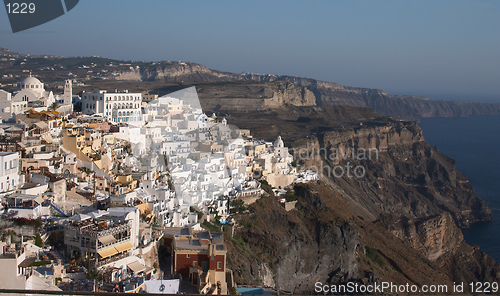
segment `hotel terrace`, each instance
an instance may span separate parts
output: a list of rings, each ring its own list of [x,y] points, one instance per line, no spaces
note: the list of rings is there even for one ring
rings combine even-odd
[[[94,266],[99,267],[129,256],[129,251],[134,248],[131,235],[132,221],[116,221],[107,217],[109,219],[93,218],[87,219],[80,221],[70,221],[65,228],[65,235],[64,240],[68,250],[73,256],[78,254],[88,261],[94,262]]]

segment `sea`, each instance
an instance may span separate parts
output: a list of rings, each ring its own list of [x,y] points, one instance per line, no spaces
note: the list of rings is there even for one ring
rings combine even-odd
[[[472,116],[467,118],[429,118],[421,119],[419,125],[422,129],[425,140],[431,145],[435,146],[444,154],[456,160],[456,167],[466,175],[473,187],[475,193],[487,203],[492,211],[493,221],[475,223],[470,228],[462,229],[467,244],[478,244],[481,250],[493,257],[496,261],[500,263],[500,116]]]

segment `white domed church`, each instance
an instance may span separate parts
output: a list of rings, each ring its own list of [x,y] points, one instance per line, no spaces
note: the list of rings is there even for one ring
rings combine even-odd
[[[0,115],[4,121],[14,118],[16,114],[24,114],[25,111],[32,109],[38,111],[47,110],[52,104],[56,102],[61,105],[71,105],[71,113],[72,111],[72,87],[71,80],[66,81],[63,94],[55,96],[52,91],[46,91],[42,82],[36,78],[32,77],[30,72],[30,76],[23,79],[17,84],[17,90],[13,94],[0,90]],[[68,106],[63,109],[68,109]]]

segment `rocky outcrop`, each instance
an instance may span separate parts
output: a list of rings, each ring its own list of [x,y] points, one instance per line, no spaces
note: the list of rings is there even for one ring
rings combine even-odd
[[[279,81],[281,82],[268,82],[244,83],[236,82],[228,84],[200,84],[196,86],[201,105],[205,111],[221,112],[256,111],[267,110],[271,108],[279,108],[286,105],[303,106],[311,106],[315,105],[315,98],[312,92],[303,87],[299,87],[291,83]]]
[[[411,219],[390,214],[384,214],[377,220],[376,224],[381,226],[421,253],[431,261],[436,263],[443,271],[447,273],[454,282],[463,282],[468,283],[482,281],[496,282],[500,277],[500,264],[485,253],[479,250],[479,246],[471,246],[466,243],[460,230],[456,225],[448,212],[444,212],[437,215],[430,216],[425,218]]]
[[[303,192],[299,205],[299,210],[287,212],[279,205],[276,197],[269,197],[261,199],[250,207],[251,214],[236,217],[240,226],[236,231],[236,235],[241,237],[245,244],[238,243],[233,240],[229,242],[229,256],[228,263],[233,271],[237,282],[249,284],[266,283],[282,291],[288,291],[301,294],[308,294],[313,293],[315,280],[320,280],[324,282],[340,283],[359,278],[357,255],[359,248],[358,234],[355,223],[351,221],[346,221],[335,214],[332,206],[335,202],[335,197],[321,195],[317,192],[308,190]]]
[[[212,70],[202,65],[194,63],[174,62],[163,62],[154,65],[132,68],[128,71],[122,71],[114,78],[117,80],[151,81],[162,81],[172,83],[206,82],[225,81],[237,81],[238,74],[223,72]]]
[[[384,214],[377,222],[390,232],[411,245],[415,249],[421,252],[427,258],[432,261],[436,261],[440,258],[455,253],[462,243],[464,243],[464,238],[460,230],[456,225],[450,213],[445,212],[436,215],[424,218],[410,219],[403,217],[396,217],[390,214]]]
[[[272,97],[264,100],[265,107],[278,108],[287,104],[298,106],[315,106],[316,102],[314,94],[309,90],[302,87],[298,87],[293,84],[289,83],[278,83],[277,86],[277,90],[274,91]]]

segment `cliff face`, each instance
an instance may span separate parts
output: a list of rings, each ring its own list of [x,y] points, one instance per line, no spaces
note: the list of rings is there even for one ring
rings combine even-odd
[[[243,239],[244,245],[234,240],[230,241],[230,259],[228,263],[235,272],[237,283],[255,284],[261,283],[296,293],[312,293],[314,282],[319,281],[325,284],[340,284],[349,281],[368,283],[387,281],[403,284],[450,284],[454,281],[498,281],[500,276],[498,263],[475,247],[466,244],[457,224],[464,226],[471,222],[491,219],[491,212],[485,203],[475,195],[465,176],[456,170],[455,162],[424,141],[421,130],[416,123],[378,117],[371,113],[362,113],[365,119],[356,122],[353,117],[343,116],[340,123],[332,119],[345,112],[344,107],[330,108],[316,106],[305,108],[285,108],[287,116],[277,111],[270,115],[280,130],[256,128],[260,135],[269,135],[268,139],[273,139],[272,131],[281,133],[287,145],[294,146],[291,151],[302,166],[320,170],[321,183],[296,186],[293,191],[299,198],[296,210],[286,213],[273,196],[263,198],[250,208],[250,213],[236,216],[236,221],[240,225],[235,234]],[[345,168],[349,162],[351,167],[364,166],[365,172],[362,178],[328,175],[327,169],[337,166]],[[371,158],[357,158],[361,149],[373,151]],[[304,133],[287,133],[289,124]],[[238,125],[243,128],[253,128],[253,122]],[[332,157],[331,151],[340,152],[336,157]],[[266,115],[259,119],[266,124]]]
[[[481,281],[495,281],[500,278],[500,264],[485,253],[479,250],[478,246],[471,246],[466,243],[460,230],[456,225],[448,212],[444,212],[437,215],[431,216],[425,218],[409,219],[389,214],[382,215],[376,223],[407,243],[420,252],[431,261],[434,262],[448,274],[449,274],[452,281],[469,283],[481,279]]]
[[[444,212],[430,217],[410,219],[403,217],[398,217],[394,215],[384,215],[376,222],[399,238],[409,243],[415,249],[421,252],[427,258],[433,262],[444,256],[455,252],[465,240],[460,230],[456,225],[451,215],[447,212]]]
[[[376,220],[381,213],[390,212],[412,218],[426,217],[446,211],[451,213],[456,223],[464,227],[474,221],[491,220],[491,212],[484,201],[477,197],[466,177],[456,169],[455,162],[424,141],[421,130],[415,123],[394,121],[386,124],[365,122],[362,126],[351,129],[340,129],[325,132],[307,140],[301,139],[294,143],[294,151],[302,151],[301,155],[297,154],[305,166],[317,168],[329,183],[347,196],[351,207],[356,214],[370,221]],[[358,174],[363,177],[355,177],[353,171],[350,178],[346,171],[348,166],[354,171],[354,167],[359,167]],[[309,147],[309,152],[306,156],[304,147]],[[343,169],[345,174],[338,177]],[[311,155],[315,151],[317,155]],[[318,150],[322,155],[318,156]]]
[[[232,82],[249,83],[250,87],[253,83],[278,82],[278,81],[291,83],[300,90],[301,94],[288,95],[278,91],[267,98],[275,98],[270,102],[264,102],[266,107],[277,108],[285,104],[300,105],[310,105],[314,104],[327,106],[338,105],[345,105],[357,107],[368,107],[383,115],[394,116],[406,120],[417,120],[424,117],[467,117],[471,115],[500,115],[500,104],[471,102],[437,101],[432,101],[424,97],[404,95],[391,95],[381,90],[342,86],[336,83],[320,81],[315,79],[287,76],[264,75],[248,73],[244,74],[216,71],[195,63],[169,62],[164,62],[159,65],[133,68],[127,71],[120,72],[114,79],[129,81],[163,81],[169,83],[196,84],[210,82],[218,82],[218,87],[225,88],[230,87],[237,98],[244,96],[257,100],[261,97],[259,93],[248,92]],[[236,110],[244,108],[245,103],[239,105],[226,101],[224,95],[212,92],[207,96],[211,100],[221,99],[226,110]]]
[[[298,210],[286,212],[274,196],[263,198],[250,207],[250,214],[236,216],[240,226],[235,232],[244,241],[244,245],[234,240],[229,241],[229,254],[228,265],[232,268],[238,283],[255,284],[262,283],[286,291],[297,293],[313,293],[315,280],[320,279],[325,282],[337,283],[359,278],[357,255],[360,247],[357,228],[354,221],[346,219],[345,213],[340,213],[333,207],[337,202],[340,207],[343,202],[334,193],[322,194],[316,191],[301,188]]]
[[[235,230],[235,238],[228,238],[228,267],[233,270],[237,284],[263,285],[298,294],[313,294],[315,281],[330,285],[351,282],[370,284],[386,281],[398,284],[415,284],[420,286],[435,284],[452,286],[452,282],[498,281],[500,279],[499,264],[476,248],[466,245],[451,216],[446,212],[425,218],[411,219],[385,214],[375,224],[355,217],[346,199],[337,190],[321,184],[309,184],[294,187],[294,191],[298,198],[297,209],[287,212],[278,204],[276,196],[264,197],[250,207],[250,213],[235,215],[239,227]]]
[[[224,112],[233,112],[249,110],[254,111],[266,110],[272,108],[279,108],[286,104],[297,106],[311,106],[315,105],[315,98],[312,92],[302,87],[297,86],[291,83],[281,81],[279,82],[234,83],[224,84],[213,83],[209,84],[200,84],[196,87],[200,101],[204,110]]]

